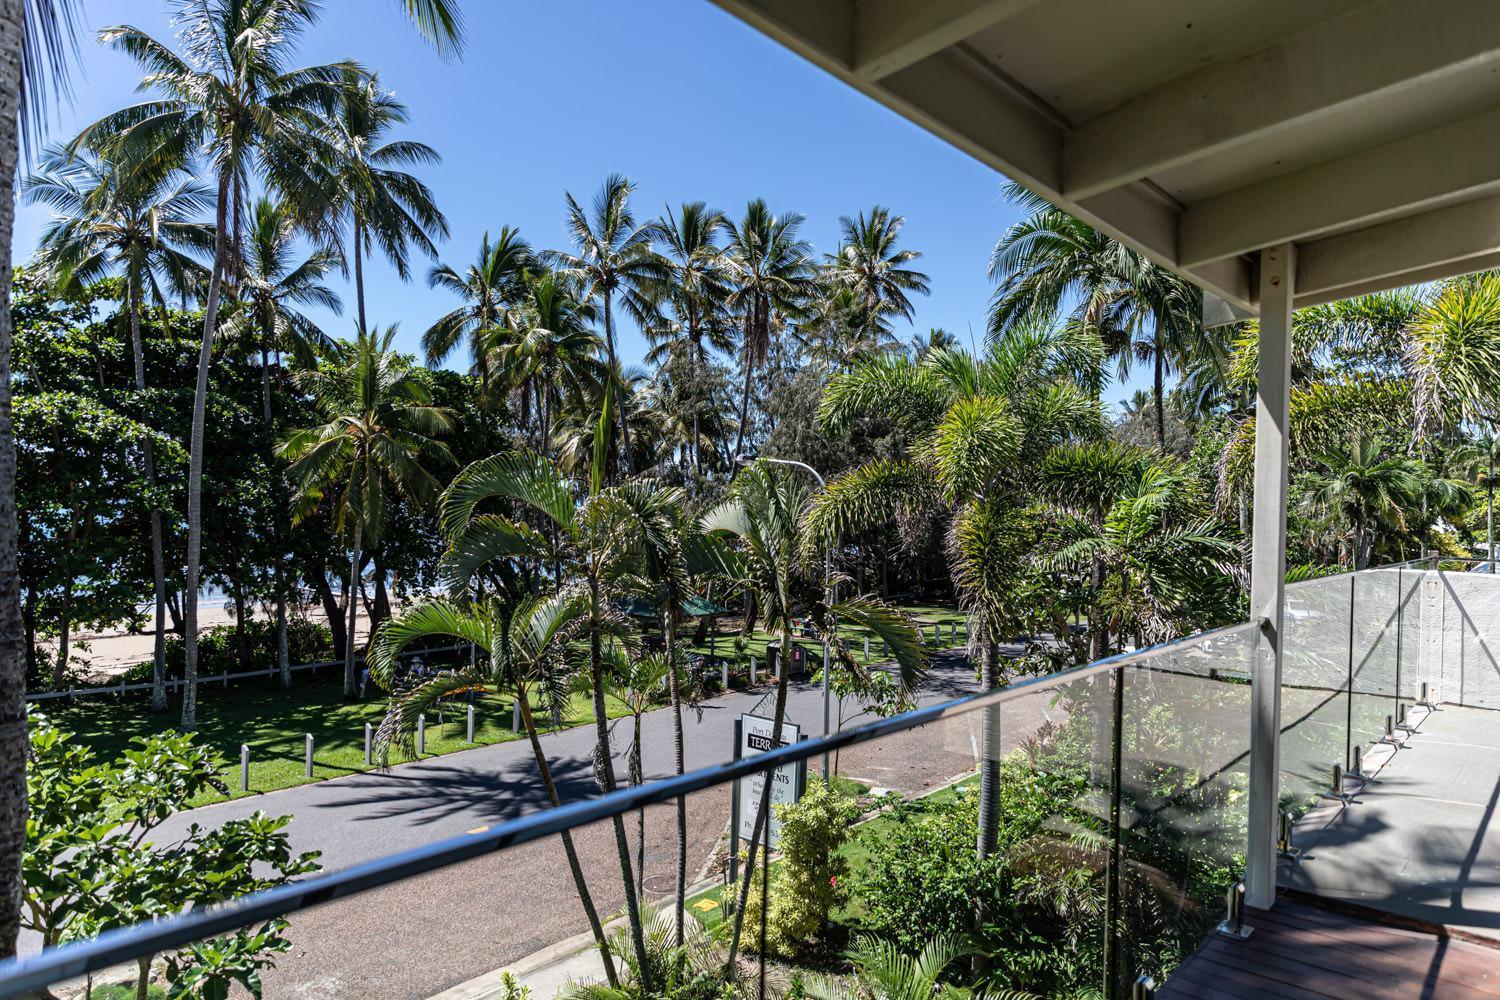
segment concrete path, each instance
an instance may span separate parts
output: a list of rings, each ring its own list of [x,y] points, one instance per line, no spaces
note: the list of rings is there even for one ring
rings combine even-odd
[[[1296,825],[1297,843],[1306,853],[1301,865],[1281,868],[1281,884],[1500,940],[1500,821],[1495,817],[1500,800],[1500,712],[1444,705],[1421,720],[1418,729],[1379,771],[1377,780],[1345,808],[1330,803],[1312,811]]]
[[[556,838],[507,850],[299,914],[291,922],[292,949],[265,978],[267,997],[361,996],[425,998],[587,930],[560,841]],[[447,837],[458,836],[547,806],[527,741],[514,741],[400,766],[384,774],[357,775],[210,806],[174,817],[157,835],[164,841],[189,823],[216,823],[257,810],[294,816],[289,832],[295,850],[321,849],[325,866],[333,870]],[[973,767],[979,719],[967,716],[846,751],[839,772],[907,792],[942,783]],[[734,719],[760,702],[763,690],[718,697],[685,717],[686,757],[691,770],[730,758]],[[573,831],[573,840],[597,907],[606,920],[624,905],[613,826],[605,822]],[[592,726],[547,735],[542,739],[565,801],[594,796]],[[712,857],[727,824],[728,789],[714,789],[688,798],[689,879],[696,881]],[[669,899],[675,865],[676,811],[671,804],[649,808],[644,818],[647,897]],[[976,690],[972,667],[959,651],[939,654],[920,698],[923,704],[948,700]],[[643,719],[644,766],[649,779],[671,774],[671,712],[659,709]],[[797,683],[790,691],[788,717],[811,735],[821,731],[821,694],[815,686]],[[617,722],[613,744],[621,754],[629,740],[629,720]],[[633,851],[640,836],[634,816],[626,824]]]

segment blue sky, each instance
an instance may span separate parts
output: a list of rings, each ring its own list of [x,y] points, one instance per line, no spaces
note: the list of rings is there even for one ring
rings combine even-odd
[[[429,143],[444,157],[441,165],[423,171],[449,221],[451,237],[440,249],[443,261],[461,269],[473,258],[483,231],[513,224],[537,247],[564,246],[563,192],[588,200],[607,174],[620,171],[638,183],[634,209],[643,218],[686,200],[703,200],[736,216],[751,197],[763,196],[774,210],[805,214],[804,232],[821,254],[836,243],[839,216],[882,204],[907,217],[904,242],[925,255],[919,265],[931,278],[932,296],[918,299],[914,326],[897,325],[901,340],[938,325],[966,340],[981,337],[990,287],[985,268],[994,241],[1018,213],[1001,198],[1002,177],[778,46],[704,0],[557,0],[536,4],[491,0],[467,0],[468,44],[461,61],[445,62],[416,37],[392,0],[328,0],[321,21],[303,42],[303,63],[351,57],[374,69],[412,110],[405,136]],[[54,123],[54,136],[69,136],[87,121],[133,100],[139,73],[128,59],[95,43],[93,33],[105,24],[132,23],[166,40],[173,33],[165,0],[85,0],[85,36],[74,105]],[[367,306],[372,324],[400,323],[400,346],[415,351],[419,335],[455,301],[425,285],[426,261],[407,285],[379,261],[367,269]],[[21,206],[14,231],[17,260],[27,257],[48,217],[45,208]],[[343,317],[314,313],[331,333],[352,333],[352,293],[334,279],[348,306]],[[646,348],[637,330],[621,329],[621,356],[637,360]],[[1113,400],[1129,393],[1117,385],[1107,394]]]

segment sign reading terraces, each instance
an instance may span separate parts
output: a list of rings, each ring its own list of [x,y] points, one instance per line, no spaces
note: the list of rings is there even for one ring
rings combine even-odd
[[[771,807],[768,844],[773,849],[779,844],[780,820],[773,808],[777,805],[794,803],[800,798],[805,780],[805,761],[780,766],[772,774]],[[738,782],[736,838],[748,841],[754,836],[754,828],[767,776],[762,772]],[[745,713],[740,718],[736,727],[738,736],[735,755],[736,759],[761,754],[771,749],[774,720]],[[800,726],[784,720],[779,746],[786,746],[801,739]]]

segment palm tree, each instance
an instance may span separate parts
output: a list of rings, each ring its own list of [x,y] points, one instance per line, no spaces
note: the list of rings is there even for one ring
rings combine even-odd
[[[645,783],[642,761],[642,719],[650,711],[661,688],[668,680],[670,666],[665,653],[655,653],[634,657],[624,645],[610,643],[605,649],[607,694],[625,706],[631,717],[632,739],[626,750],[627,783],[633,786]],[[637,837],[635,871],[638,894],[644,895],[646,826],[644,806],[637,811]]]
[[[408,108],[381,86],[377,75],[352,68],[339,94],[338,104],[320,136],[331,159],[326,165],[334,198],[328,222],[333,243],[342,245],[345,228],[352,245],[358,323],[363,328],[366,324],[363,266],[364,256],[377,245],[403,281],[410,279],[409,248],[413,246],[429,257],[437,258],[433,238],[447,238],[448,225],[430,189],[404,167],[436,165],[442,158],[428,145],[410,140],[386,141],[392,129],[408,121]]]
[[[439,600],[411,608],[383,624],[371,645],[369,660],[372,678],[394,696],[380,731],[381,747],[409,743],[418,718],[443,698],[482,692],[508,692],[515,700],[539,773],[553,809],[562,804],[550,764],[541,744],[533,706],[533,699],[557,722],[569,703],[572,670],[567,649],[588,620],[585,603],[577,596],[528,596],[511,608],[493,597],[467,606]],[[395,673],[400,652],[413,642],[442,636],[470,643],[486,652],[485,658],[441,674],[414,687],[402,689]],[[611,985],[618,982],[611,952],[570,832],[565,829],[559,834],[573,879]]]
[[[45,152],[40,172],[27,180],[24,196],[28,203],[44,203],[55,213],[41,240],[37,260],[60,291],[80,288],[114,272],[123,276],[136,391],[144,396],[147,386],[140,322],[146,298],[163,303],[162,281],[180,289],[202,268],[189,254],[212,244],[212,231],[197,219],[210,203],[209,191],[195,180],[170,176],[149,180],[110,164],[85,151],[71,154],[55,146]],[[162,512],[153,505],[149,513],[155,606],[154,645],[151,704],[155,712],[167,708],[164,656],[166,589]],[[148,438],[143,444],[144,473],[148,491],[154,495],[157,486],[153,449]]]
[[[502,397],[507,390],[519,390],[522,398],[522,423],[530,422],[534,409],[537,451],[545,453],[550,446],[554,417],[567,402],[581,409],[585,400],[592,399],[607,376],[600,359],[602,343],[591,328],[592,308],[574,295],[570,282],[555,272],[545,271],[525,279],[525,290],[516,307],[507,312],[503,324],[490,328],[486,336],[486,360],[483,367],[490,378],[485,391]]]
[[[519,231],[508,226],[503,228],[493,243],[487,230],[483,236],[475,261],[461,274],[448,264],[438,264],[431,269],[428,280],[430,287],[443,289],[458,295],[465,302],[440,318],[423,335],[421,342],[429,365],[441,364],[460,342],[467,342],[473,373],[484,381],[489,377],[486,338],[491,330],[502,322],[505,310],[523,299],[527,292],[529,277],[537,262],[530,244],[520,236]]]
[[[653,224],[652,237],[660,246],[666,274],[664,297],[670,305],[676,323],[647,329],[648,336],[656,347],[681,345],[689,360],[687,380],[693,394],[689,403],[692,415],[692,450],[694,474],[700,481],[703,474],[702,451],[703,402],[700,374],[706,367],[705,337],[715,349],[728,350],[730,345],[723,326],[712,321],[720,314],[729,293],[726,270],[717,236],[729,225],[723,213],[700,202],[687,202],[675,213],[669,206],[665,215]],[[648,356],[648,360],[660,360],[660,355]]]
[[[841,241],[839,247],[826,261],[824,269],[835,286],[848,289],[862,308],[862,315],[869,326],[868,335],[889,332],[888,317],[898,316],[911,321],[914,313],[909,294],[929,294],[930,288],[927,275],[908,267],[922,256],[918,251],[897,248],[905,217],[892,215],[888,209],[877,205],[866,215],[840,217]]]
[[[570,194],[566,193],[567,223],[577,253],[556,252],[552,254],[563,270],[586,284],[586,296],[599,300],[604,327],[607,363],[610,372],[619,372],[613,314],[615,296],[644,329],[650,327],[655,314],[654,301],[666,276],[665,268],[651,246],[653,226],[638,226],[628,203],[636,185],[621,174],[607,176],[587,213]],[[632,476],[635,470],[622,395],[616,395],[614,420],[618,423],[623,467]]]
[[[180,8],[176,21],[187,47],[185,57],[134,26],[122,25],[102,29],[100,39],[134,58],[147,73],[146,81],[160,96],[111,114],[84,129],[71,148],[90,146],[151,171],[161,162],[176,163],[199,153],[207,160],[216,185],[215,246],[206,295],[189,445],[186,562],[183,616],[186,666],[181,726],[189,731],[196,727],[197,605],[201,566],[203,440],[212,349],[218,325],[222,283],[237,271],[236,254],[231,252],[229,224],[240,215],[239,193],[252,169],[258,168],[270,188],[295,203],[325,188],[315,167],[320,109],[326,114],[334,105],[350,63],[291,69],[285,65],[298,38],[311,25],[316,9],[302,0],[217,0]]]
[[[981,686],[988,690],[1002,685],[999,646],[1020,631],[1035,602],[1025,594],[1026,564],[1034,542],[1023,511],[1030,505],[1027,479],[1046,452],[1065,440],[1102,434],[1102,417],[1096,397],[1102,353],[1097,341],[1077,331],[1032,323],[996,339],[986,357],[938,348],[915,360],[903,355],[883,355],[834,376],[826,387],[818,421],[828,432],[841,432],[858,416],[881,413],[897,421],[916,443],[904,458],[876,460],[836,478],[811,506],[809,525],[829,538],[869,530],[934,507],[949,518],[948,546],[954,582],[969,618],[970,645],[979,653]],[[980,819],[976,851],[981,858],[994,853],[998,827],[999,713],[987,709],[983,718],[984,761],[981,768]]]
[[[741,353],[743,380],[734,456],[743,453],[748,423],[750,388],[754,373],[769,355],[774,335],[784,317],[798,315],[801,303],[813,286],[809,244],[796,235],[804,218],[799,213],[773,216],[763,199],[751,200],[741,221],[729,224],[729,238],[725,253],[730,270],[732,290],[725,304],[739,316],[742,330]]]
[[[21,862],[26,836],[26,761],[29,745],[26,728],[26,640],[21,611],[17,548],[19,531],[16,503],[16,459],[10,373],[13,330],[11,311],[11,249],[14,215],[14,198],[0,198],[0,357],[0,711],[4,721],[0,723],[0,892],[6,902],[0,909],[0,958],[14,957],[20,924]],[[23,145],[29,154],[43,134],[47,113],[57,96],[69,94],[69,54],[76,54],[76,29],[83,5],[77,0],[0,0],[0,130],[0,178],[7,193],[14,193],[18,156]]]
[[[1299,485],[1306,505],[1311,510],[1332,516],[1348,527],[1354,569],[1361,570],[1369,567],[1375,546],[1377,529],[1384,522],[1398,529],[1404,526],[1404,510],[1419,501],[1422,484],[1422,469],[1419,463],[1403,456],[1388,455],[1383,441],[1362,430],[1352,432],[1346,446],[1319,454],[1313,459],[1319,469],[1306,474]]]
[[[394,497],[404,496],[419,504],[436,496],[440,487],[427,465],[453,462],[447,447],[434,438],[452,427],[448,412],[433,406],[423,380],[392,349],[395,329],[383,332],[358,330],[355,342],[337,345],[331,362],[317,369],[298,373],[297,384],[310,396],[325,422],[317,426],[293,432],[281,446],[281,454],[292,462],[289,469],[304,515],[326,496],[332,501],[335,529],[350,538],[349,582],[346,595],[348,623],[344,670],[344,696],[352,699],[357,693],[355,638],[361,559],[364,548],[377,546]]]
[[[337,295],[322,283],[324,276],[336,266],[336,256],[329,250],[316,251],[300,262],[296,260],[296,222],[288,206],[261,197],[251,209],[238,291],[246,306],[224,324],[220,335],[252,337],[258,342],[261,363],[262,417],[269,432],[275,428],[270,375],[273,353],[278,363],[282,350],[290,350],[303,366],[311,367],[333,344],[317,325],[295,307],[314,304],[340,314],[343,306]],[[278,672],[283,688],[291,685],[286,626],[285,550],[281,509],[285,508],[284,485],[278,476],[274,485],[277,512],[273,529],[276,552],[276,623]]]
[[[627,634],[628,626],[612,606],[611,599],[635,570],[635,557],[643,544],[666,549],[669,539],[646,542],[663,529],[652,513],[654,487],[632,484],[603,487],[609,416],[613,410],[607,382],[595,444],[589,495],[578,503],[571,482],[545,456],[523,453],[499,455],[473,463],[457,474],[444,496],[441,523],[450,545],[439,566],[449,592],[464,592],[476,579],[495,572],[495,564],[517,559],[554,567],[555,583],[561,589],[568,572],[585,587],[588,666],[596,734],[597,775],[601,790],[608,794],[616,789],[607,710],[604,648],[610,637]],[[640,908],[632,874],[633,867],[623,820],[615,816],[613,824],[632,937],[641,967],[647,966]],[[547,529],[539,530],[522,519],[478,512],[480,505],[505,500],[542,519]]]
[[[931,939],[917,957],[903,955],[894,944],[871,935],[862,935],[847,956],[854,968],[855,987],[851,988],[842,981],[824,976],[815,976],[808,981],[807,995],[818,1000],[961,1000],[972,995],[970,991],[941,982],[941,975],[958,960],[972,953],[972,949],[945,934]],[[999,1000],[1011,1000],[1016,994],[1005,991]]]
[[[738,545],[745,586],[753,593],[767,630],[780,633],[780,661],[772,720],[771,745],[779,745],[784,721],[792,655],[794,618],[799,610],[809,613],[845,668],[861,669],[838,642],[837,622],[864,628],[873,636],[884,640],[897,662],[900,697],[909,699],[926,673],[926,654],[916,629],[907,615],[881,602],[863,596],[831,604],[822,576],[806,572],[812,552],[831,544],[832,535],[812,518],[811,496],[789,469],[762,460],[745,467],[732,483],[728,498],[703,516],[699,526],[705,534],[727,538]],[[737,951],[761,834],[768,820],[770,795],[764,795],[756,814],[730,940],[731,964]]]
[[[1007,230],[995,246],[990,263],[990,278],[998,282],[989,317],[989,334],[994,338],[1025,319],[1051,323],[1058,318],[1065,304],[1072,301],[1071,319],[1100,334],[1118,363],[1119,377],[1124,380],[1136,360],[1152,363],[1158,446],[1165,443],[1164,380],[1197,350],[1209,350],[1217,341],[1203,336],[1201,322],[1201,293],[1191,284],[1046,202],[1015,183],[1006,186],[1009,198],[1031,214]]]

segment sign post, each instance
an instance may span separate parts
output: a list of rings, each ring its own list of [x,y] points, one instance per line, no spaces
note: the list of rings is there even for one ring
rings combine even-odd
[[[771,775],[771,796],[765,845],[773,850],[779,842],[780,822],[775,814],[774,805],[796,803],[802,791],[798,763],[781,765]],[[754,834],[754,826],[766,785],[766,774],[759,773],[738,781],[737,797],[738,813],[734,847],[737,851],[739,839],[749,840]],[[737,728],[737,759],[772,750],[771,737],[774,726],[772,719],[747,714],[741,716]],[[784,720],[779,745],[784,746],[801,739],[800,726]]]

